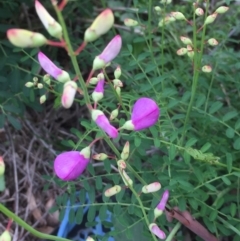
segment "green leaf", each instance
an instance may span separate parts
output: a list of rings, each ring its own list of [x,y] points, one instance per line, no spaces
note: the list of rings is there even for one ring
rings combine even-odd
[[[100,176],[96,176],[96,188],[99,190],[101,190],[103,186],[102,183],[102,178]]]
[[[94,203],[95,201],[95,195],[96,197],[95,193],[95,189],[93,188],[88,192],[89,196],[90,203]]]
[[[225,176],[224,176],[221,178],[226,185],[231,185],[231,181]]]
[[[83,211],[83,207],[79,206],[81,207],[78,207],[76,215],[75,221],[77,224],[81,224],[83,219],[83,213],[84,215]]]
[[[237,138],[234,142],[233,146],[235,148],[233,149],[240,150],[240,138]]]
[[[202,106],[205,102],[206,98],[205,95],[201,94],[198,98],[196,102],[196,107],[198,108]]]
[[[238,119],[235,124],[235,127],[234,127],[236,130],[240,128],[240,119]]]
[[[132,45],[128,44],[127,43],[127,47],[130,53],[132,53],[133,49]]]
[[[99,217],[101,221],[104,221],[107,217],[107,206],[106,205],[102,205],[100,208],[99,213]]]
[[[0,192],[3,192],[4,191],[6,187],[5,182],[5,176],[4,175],[0,175]]]
[[[141,138],[137,135],[135,135],[134,139],[134,143],[135,147],[139,147],[141,144]]]
[[[58,206],[54,206],[50,208],[48,212],[51,214],[59,210],[59,207]]]
[[[108,160],[104,160],[104,166],[105,170],[109,173],[111,172],[111,162],[107,159]]]
[[[232,155],[231,153],[226,153],[227,164],[227,168],[229,173],[232,171],[232,164],[233,160]]]
[[[204,153],[205,152],[211,147],[211,144],[208,142],[206,143],[201,147],[200,151]]]
[[[190,147],[194,145],[197,141],[197,139],[195,138],[190,138],[186,143],[185,147],[186,145],[186,147]]]
[[[211,106],[209,110],[209,113],[212,114],[218,111],[223,105],[223,103],[218,101],[214,102]]]
[[[96,206],[90,206],[88,212],[87,216],[87,220],[90,222],[94,221],[96,214]]]
[[[74,208],[71,208],[69,213],[68,220],[69,223],[72,224],[75,222],[75,213]]]
[[[226,136],[229,138],[233,138],[235,135],[235,130],[233,128],[229,127],[226,131]]]
[[[209,220],[213,222],[217,217],[218,213],[218,211],[216,210],[212,210],[214,211],[211,211],[209,218]]]
[[[87,180],[83,180],[83,183],[82,181],[84,188],[87,190],[85,191],[90,191],[91,189],[91,188]]]
[[[194,210],[198,210],[198,202],[193,198],[189,198],[188,201],[190,205]]]
[[[230,213],[233,218],[236,214],[237,208],[237,207],[236,203],[233,203],[233,201],[230,205]]]
[[[95,177],[95,170],[92,164],[90,162],[87,167],[87,169],[93,177],[94,175]]]
[[[216,192],[217,191],[216,187],[208,183],[203,184],[210,190]]]
[[[234,110],[235,111],[231,111],[227,113],[223,116],[222,120],[225,122],[237,116],[238,116],[238,112]]]
[[[183,159],[184,157],[184,162],[187,164],[189,164],[191,159],[191,156],[185,151],[184,150]]]
[[[169,159],[170,161],[174,159],[177,153],[176,152],[176,146],[174,145],[170,145],[170,147],[168,151],[169,151]]]
[[[20,130],[22,128],[21,124],[15,117],[8,115],[7,118],[10,123],[16,130]]]
[[[5,115],[1,114],[0,115],[0,129],[4,127],[5,119]]]

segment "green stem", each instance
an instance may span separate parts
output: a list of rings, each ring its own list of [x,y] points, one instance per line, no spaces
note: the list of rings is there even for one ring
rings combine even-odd
[[[182,145],[183,142],[187,131],[187,125],[189,120],[190,114],[192,110],[194,100],[197,88],[200,70],[202,57],[203,53],[204,42],[206,30],[206,25],[204,25],[202,34],[200,51],[199,55],[197,52],[197,29],[196,22],[195,7],[193,6],[193,30],[194,50],[193,48],[194,54],[193,68],[194,72],[192,85],[191,94],[191,98],[189,103],[185,120],[183,130],[183,134],[180,141],[180,145]],[[207,16],[209,5],[209,1],[207,1],[207,4],[205,14],[205,19]]]
[[[164,241],[171,241],[174,237],[175,235],[178,231],[181,226],[181,224],[179,221],[174,227],[171,232],[168,236],[166,240]]]
[[[75,71],[78,77],[79,83],[80,81],[81,88],[84,94],[84,99],[87,106],[91,105],[90,99],[86,85],[84,80],[83,79],[81,72],[78,65],[77,59],[74,53],[69,37],[66,25],[61,12],[58,10],[57,6],[54,6],[58,19],[63,29],[63,36],[66,43],[67,49],[68,49],[68,53],[70,57]]]
[[[5,205],[0,204],[0,211],[8,217],[12,219],[12,220],[18,224],[26,230],[33,235],[42,239],[52,240],[59,241],[71,241],[71,240],[55,236],[47,234],[42,233],[36,230],[29,225],[16,215],[4,206]]]

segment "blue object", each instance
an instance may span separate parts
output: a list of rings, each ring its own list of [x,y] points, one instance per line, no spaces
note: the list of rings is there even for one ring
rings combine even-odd
[[[58,237],[68,238],[72,240],[73,241],[86,241],[87,237],[90,236],[96,235],[103,236],[105,235],[105,232],[100,220],[99,216],[96,216],[94,221],[98,224],[94,227],[88,227],[90,228],[81,227],[84,225],[79,225],[75,223],[68,223],[69,213],[72,207],[71,206],[70,200],[69,199],[66,206],[66,210],[64,216],[64,217],[59,227],[57,234]],[[105,221],[111,222],[111,218],[112,216],[111,212],[107,211],[107,217]],[[89,208],[86,206],[83,210],[84,217],[85,215],[86,217]],[[88,194],[86,194],[86,204],[90,204]],[[110,237],[109,236],[108,241],[114,241],[114,237]],[[75,207],[75,212],[77,212],[78,207]],[[76,206],[80,204],[78,202]],[[110,228],[110,230],[113,230],[113,228]],[[83,221],[84,223],[84,218]]]

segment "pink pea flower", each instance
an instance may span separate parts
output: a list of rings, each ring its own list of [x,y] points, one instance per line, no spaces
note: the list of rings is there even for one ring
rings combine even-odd
[[[154,210],[154,217],[156,218],[162,215],[162,214],[164,210],[169,197],[169,191],[167,190],[165,190],[161,199],[159,203],[155,209]]]
[[[48,40],[40,33],[30,31],[23,29],[11,29],[7,30],[7,37],[10,42],[14,45],[21,48],[35,47],[39,47],[43,45],[47,44]]]
[[[62,106],[67,109],[71,107],[73,103],[77,89],[78,88],[76,83],[73,81],[69,81],[65,83],[63,89],[63,93],[61,99]]]
[[[149,230],[160,239],[165,239],[166,237],[165,233],[156,225],[158,224],[152,223],[149,225]]]
[[[55,65],[48,57],[41,52],[39,52],[38,55],[38,59],[41,66],[47,73],[57,80],[64,83],[68,81],[70,81],[70,77],[68,73],[66,71],[62,70]]]
[[[116,35],[109,43],[100,55],[95,58],[93,62],[93,69],[94,71],[98,69],[100,69],[104,67],[115,58],[119,53],[122,46],[122,39],[120,35]]]
[[[134,105],[133,108],[131,116],[131,120],[129,120],[120,128],[122,129],[133,130],[138,131],[149,127],[153,125],[157,122],[160,115],[160,110],[158,106],[155,101],[149,98],[144,97],[137,100]]]
[[[92,118],[96,124],[112,138],[117,138],[118,134],[118,130],[113,126],[110,123],[108,119],[104,114],[103,112],[99,110],[93,109],[92,112]]]
[[[77,151],[70,151],[62,153],[56,157],[55,161],[54,162],[54,170],[56,174],[61,180],[65,181],[69,181],[73,180],[77,178],[83,173],[87,166],[90,160],[90,147],[85,147],[81,152]]]

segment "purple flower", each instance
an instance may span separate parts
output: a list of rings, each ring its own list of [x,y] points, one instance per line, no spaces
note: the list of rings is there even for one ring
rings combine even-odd
[[[121,127],[122,129],[133,130],[138,131],[152,126],[153,125],[157,122],[160,115],[160,110],[158,106],[155,101],[149,98],[144,97],[139,99],[135,102],[135,103],[133,107],[131,118],[132,119],[128,121]]]
[[[162,215],[162,214],[164,210],[169,197],[169,191],[167,190],[165,190],[160,201],[157,206],[154,210],[154,214],[155,218],[156,218]]]
[[[151,223],[149,226],[149,230],[160,239],[165,239],[166,237],[165,233],[154,223]]]
[[[118,134],[118,130],[113,126],[112,126],[107,118],[102,111],[94,109],[92,111],[92,118],[99,127],[104,131],[112,138],[117,138]]]
[[[103,74],[98,76],[100,76],[100,77],[97,83],[97,85],[94,90],[92,94],[92,97],[95,103],[99,102],[103,97],[104,95],[104,87],[105,79],[104,81],[104,76]]]
[[[115,58],[119,53],[121,49],[122,45],[122,39],[120,35],[116,35],[109,43],[100,55],[95,58],[93,62],[93,70],[95,70],[100,69],[104,67]]]
[[[55,161],[54,162],[54,170],[57,176],[61,179],[65,181],[68,181],[73,180],[77,178],[83,173],[87,166],[89,162],[90,154],[90,147],[86,147],[88,148],[84,148],[81,152],[77,151],[70,151],[62,153],[56,157]]]
[[[38,55],[38,59],[41,66],[47,73],[57,80],[61,82],[65,82],[70,81],[70,77],[68,73],[67,72],[62,70],[55,65],[48,57],[41,52],[39,52]]]

